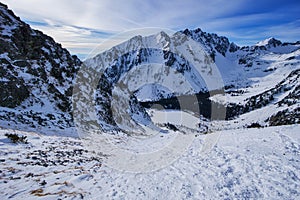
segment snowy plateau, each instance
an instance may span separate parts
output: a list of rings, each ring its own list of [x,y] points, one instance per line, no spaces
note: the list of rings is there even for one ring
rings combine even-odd
[[[0,4],[0,199],[188,199],[300,199],[300,42],[282,42],[274,38],[269,38],[254,45],[241,47],[229,41],[226,37],[204,32],[200,29],[180,31],[169,35],[163,32],[148,36],[136,36],[97,55],[82,62],[48,36],[37,30],[32,29],[4,5]]]

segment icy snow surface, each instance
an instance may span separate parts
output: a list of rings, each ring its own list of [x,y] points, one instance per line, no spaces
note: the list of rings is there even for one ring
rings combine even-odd
[[[102,155],[95,155],[92,151],[82,144],[81,140],[67,137],[47,136],[29,132],[22,132],[5,129],[0,130],[0,199],[78,199],[82,198],[89,199],[228,199],[299,199],[300,173],[299,166],[300,154],[300,125],[295,125],[255,129],[232,129],[214,132],[207,135],[198,135],[188,149],[180,158],[170,165],[156,171],[148,173],[136,173],[122,172],[105,166],[103,160],[107,158]],[[12,144],[4,133],[14,133],[27,136],[29,144]],[[203,153],[202,148],[205,143],[205,137],[219,135],[217,143],[209,152]],[[152,114],[158,116],[159,112]]]

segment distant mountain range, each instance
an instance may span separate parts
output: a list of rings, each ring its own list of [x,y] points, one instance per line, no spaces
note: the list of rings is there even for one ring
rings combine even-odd
[[[127,87],[131,90],[127,111],[133,123],[151,125],[151,118],[146,109],[158,105],[167,109],[181,109],[194,112],[191,106],[182,107],[179,102],[186,102],[199,108],[200,112],[196,113],[213,120],[211,110],[212,104],[225,109],[224,120],[234,120],[241,115],[248,120],[240,121],[237,126],[268,126],[300,123],[300,79],[300,41],[293,43],[284,43],[272,37],[253,46],[240,47],[229,41],[226,37],[204,32],[200,29],[179,31],[173,35],[168,35],[163,32],[147,37],[137,36],[94,57],[83,62],[75,56],[71,56],[69,52],[51,38],[39,31],[31,29],[29,25],[21,21],[6,5],[0,3],[0,126],[26,130],[37,131],[48,134],[76,135],[74,118],[85,123],[95,122],[104,131],[123,129],[120,121],[125,120],[114,117],[114,112],[119,112],[118,117],[122,117],[122,111],[117,108],[113,108],[114,96],[120,94],[115,88],[122,82],[127,83]],[[216,66],[222,77],[222,87],[208,83],[206,79],[213,79],[215,74],[210,66]],[[73,113],[72,94],[75,99],[83,99],[88,102],[87,106]],[[73,91],[76,77],[86,77],[81,86],[90,89]],[[222,90],[226,95],[222,98],[211,91]],[[92,119],[88,114],[91,110],[95,111],[97,120]],[[201,69],[196,69],[193,63],[203,61]],[[152,84],[142,84],[146,80],[151,81],[148,77],[155,77]],[[145,70],[140,66],[148,66],[146,74],[138,70]],[[91,94],[92,88],[97,88],[95,93]],[[132,76],[125,78],[130,71]],[[165,69],[173,69],[166,73]],[[130,82],[135,74],[134,82]],[[198,47],[204,51],[198,52]],[[179,54],[184,51],[184,55]]]

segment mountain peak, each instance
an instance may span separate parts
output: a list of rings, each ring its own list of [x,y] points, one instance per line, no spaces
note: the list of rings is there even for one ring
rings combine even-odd
[[[182,33],[190,37],[197,42],[198,42],[203,45],[204,45],[208,52],[213,53],[213,55],[215,51],[218,52],[224,56],[231,46],[237,46],[238,45],[230,44],[228,37],[220,36],[214,33],[207,33],[203,31],[199,28],[198,28],[194,30],[185,29]]]
[[[274,47],[279,46],[283,43],[281,41],[274,38],[275,37],[271,37],[269,38],[268,38],[257,43],[255,46],[267,46]]]
[[[164,48],[168,48],[170,43],[171,38],[170,37],[168,34],[163,31],[159,32],[159,33],[155,35],[157,43],[161,43],[163,47]]]

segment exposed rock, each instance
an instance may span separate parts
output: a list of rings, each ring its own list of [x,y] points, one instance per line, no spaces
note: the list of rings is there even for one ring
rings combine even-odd
[[[55,127],[66,128],[73,126],[71,109],[72,105],[71,103],[72,87],[76,72],[81,64],[81,61],[75,56],[71,56],[69,52],[51,38],[39,31],[31,29],[29,25],[23,22],[10,10],[4,5],[0,3],[0,88],[1,92],[0,97],[0,106],[3,108],[14,108],[10,111],[4,109],[0,109],[0,116],[1,124],[5,126],[9,125],[4,121],[9,121],[10,125],[14,125],[17,129],[20,124],[25,124],[28,128],[33,127],[42,126],[46,129],[50,127],[55,129]],[[47,115],[56,115],[51,120],[47,121]],[[58,119],[58,115],[63,115],[63,118]],[[41,119],[45,119],[42,123]]]

